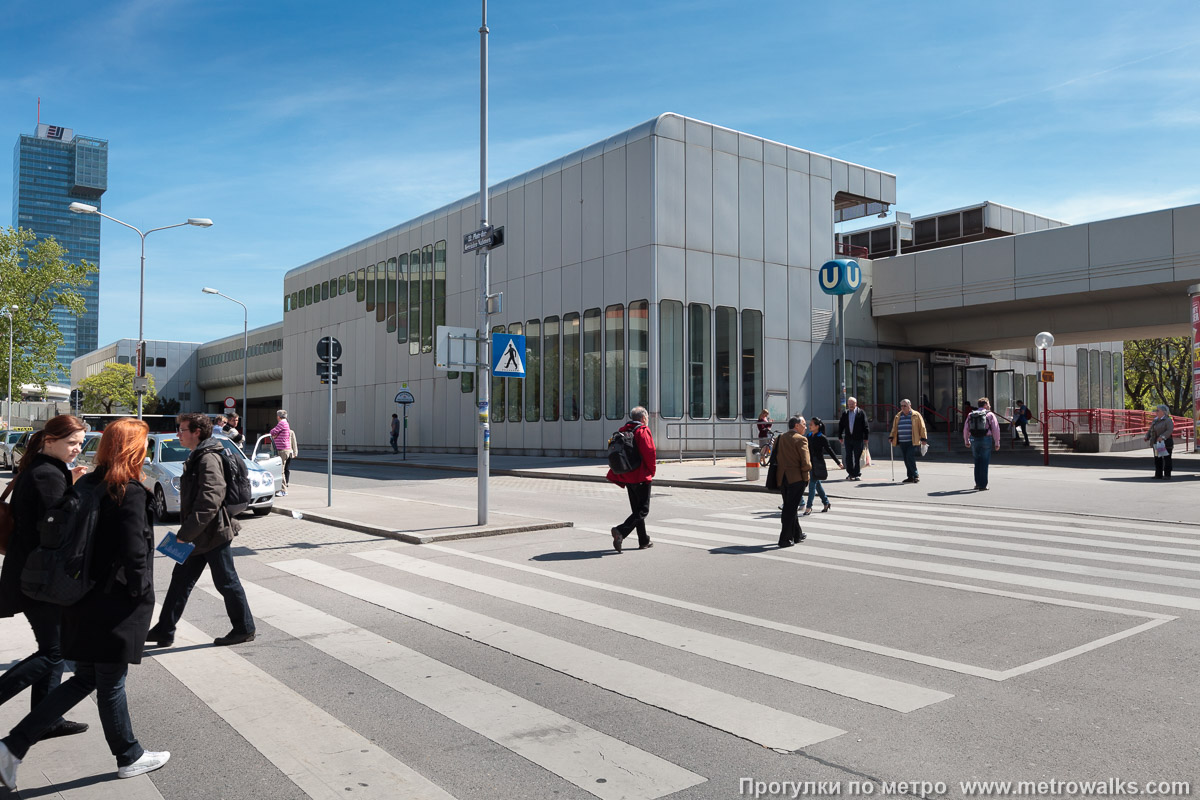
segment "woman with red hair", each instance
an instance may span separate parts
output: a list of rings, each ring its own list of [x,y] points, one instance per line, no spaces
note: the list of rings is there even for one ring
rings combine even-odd
[[[95,459],[96,471],[78,481],[80,490],[103,488],[90,571],[97,583],[78,603],[63,610],[62,653],[77,663],[74,675],[53,691],[0,742],[0,781],[15,791],[17,765],[46,728],[96,689],[97,705],[105,737],[118,765],[118,778],[128,778],[160,768],[169,760],[170,753],[144,751],[133,733],[124,687],[129,665],[140,663],[154,607],[152,525],[148,508],[150,497],[141,483],[148,429],[144,421],[123,417],[105,428]]]
[[[80,453],[86,428],[81,420],[71,415],[60,415],[49,420],[44,429],[32,435],[12,486],[13,533],[0,572],[0,618],[24,614],[34,632],[38,650],[0,676],[0,705],[31,687],[31,709],[37,707],[60,682],[64,667],[61,651],[61,622],[63,610],[60,606],[28,598],[20,589],[20,577],[29,556],[41,543],[37,527],[47,511],[61,500],[67,490],[86,470],[82,466],[71,470],[68,466]],[[88,729],[87,724],[58,719],[45,731],[43,738],[80,733]]]

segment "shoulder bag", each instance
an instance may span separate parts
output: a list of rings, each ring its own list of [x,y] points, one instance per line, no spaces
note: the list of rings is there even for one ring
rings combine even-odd
[[[4,491],[0,496],[0,555],[6,554],[15,524],[11,506],[8,501],[8,497],[12,491],[15,483],[15,479],[10,481]]]

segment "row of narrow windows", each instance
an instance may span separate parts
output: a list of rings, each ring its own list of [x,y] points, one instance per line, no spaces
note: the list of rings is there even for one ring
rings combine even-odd
[[[241,360],[243,351],[240,347],[200,358],[199,367],[206,367],[237,360]],[[283,339],[276,339],[250,346],[248,351],[250,357],[276,352],[282,352],[283,346]]]

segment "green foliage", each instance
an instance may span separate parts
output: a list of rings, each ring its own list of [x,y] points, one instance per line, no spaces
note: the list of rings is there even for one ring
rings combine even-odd
[[[57,348],[64,340],[52,318],[52,308],[62,306],[77,316],[85,310],[84,298],[75,290],[91,284],[88,277],[97,268],[88,262],[69,263],[67,251],[51,237],[39,241],[31,230],[10,228],[0,230],[0,307],[19,306],[13,314],[13,386],[33,384],[43,388],[57,373]],[[0,358],[0,385],[7,385],[8,358]],[[0,337],[7,338],[7,318],[0,320]]]
[[[1124,342],[1124,378],[1127,409],[1148,410],[1161,403],[1168,405],[1171,415],[1192,417],[1192,377],[1191,340],[1188,336],[1130,341]]]
[[[136,371],[134,366],[126,364],[107,364],[100,372],[82,380],[79,387],[83,393],[82,408],[85,413],[119,413],[113,409],[131,411],[136,410],[137,398],[133,388],[133,381]],[[145,413],[154,413],[146,410],[157,406],[153,376],[147,375],[149,390],[143,401]]]

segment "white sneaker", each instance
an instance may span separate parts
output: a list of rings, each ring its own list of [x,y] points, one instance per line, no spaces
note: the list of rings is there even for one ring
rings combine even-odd
[[[16,791],[16,777],[17,769],[21,763],[21,759],[15,757],[4,743],[0,740],[0,782],[12,791]]]
[[[165,751],[157,752],[145,751],[139,759],[130,765],[119,767],[117,774],[119,778],[130,778],[159,769],[166,764],[170,757],[170,752]]]

